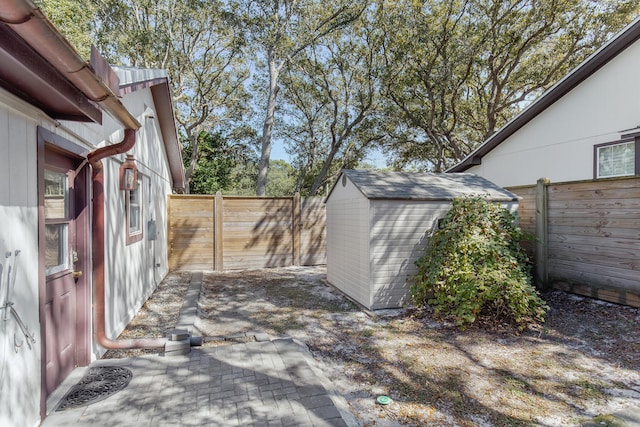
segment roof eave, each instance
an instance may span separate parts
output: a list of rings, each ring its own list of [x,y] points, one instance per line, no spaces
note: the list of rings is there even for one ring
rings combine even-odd
[[[102,111],[93,103],[55,67],[39,55],[36,51],[11,29],[5,24],[0,24],[0,62],[3,66],[0,70],[0,86],[25,101],[37,107],[54,119],[87,122],[91,122],[102,123]]]
[[[90,66],[58,31],[38,7],[28,0],[4,0],[0,12],[0,21],[24,41],[33,52],[43,60],[48,63],[50,68],[55,70],[72,84],[75,88],[81,92],[82,97],[97,105],[119,122],[127,129],[136,130],[140,128],[140,124],[136,120],[117,98]]]
[[[118,94],[121,96],[135,92],[144,89],[150,89],[155,104],[157,117],[169,165],[172,181],[172,188],[181,194],[186,187],[186,180],[182,156],[182,152],[177,133],[171,90],[168,77],[166,75],[162,77],[152,77],[145,80],[130,81],[118,87]],[[115,67],[118,69],[126,69],[122,67]]]
[[[165,78],[163,83],[152,86],[151,91],[156,106],[156,110],[168,160],[173,183],[172,187],[180,193],[186,188],[186,181],[181,149],[176,129],[174,112],[168,79]]]

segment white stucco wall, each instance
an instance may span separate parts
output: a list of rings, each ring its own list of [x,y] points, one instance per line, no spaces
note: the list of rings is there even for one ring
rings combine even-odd
[[[369,201],[348,179],[345,187],[340,182],[336,185],[327,201],[327,281],[367,308],[371,306],[369,246]]]
[[[533,184],[541,177],[547,177],[553,182],[593,179],[594,155],[594,145],[620,140],[621,135],[640,125],[640,81],[637,70],[640,65],[640,43],[635,43],[583,82],[482,158],[482,165],[471,167],[467,172],[478,174],[504,187]]]
[[[0,307],[10,302],[36,341],[32,346],[28,343],[18,326],[16,319],[9,314],[7,309],[0,309],[0,426],[36,426],[40,420],[40,380],[41,341],[38,305],[38,214],[36,157],[37,153],[36,127],[39,120],[30,107],[0,89]]]

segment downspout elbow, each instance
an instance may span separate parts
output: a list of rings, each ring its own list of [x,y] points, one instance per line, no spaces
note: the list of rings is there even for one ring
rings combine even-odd
[[[118,143],[99,148],[91,152],[87,155],[87,159],[94,169],[94,174],[96,169],[102,170],[101,159],[115,155],[124,153],[130,150],[135,146],[136,138],[136,129],[124,129],[124,137],[122,141]]]

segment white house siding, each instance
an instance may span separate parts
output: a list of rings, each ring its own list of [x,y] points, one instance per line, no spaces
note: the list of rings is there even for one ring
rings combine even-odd
[[[369,225],[369,202],[348,179],[345,187],[338,183],[327,203],[327,218],[332,218],[327,223],[327,281],[364,306],[370,307],[371,301],[371,293],[369,287],[370,273],[368,229]]]
[[[105,191],[106,215],[105,219],[106,239],[105,264],[106,314],[106,332],[109,337],[117,338],[168,272],[166,214],[167,216],[167,195],[172,193],[171,180],[164,145],[154,109],[150,89],[142,89],[124,97],[123,103],[142,125],[136,134],[136,143],[131,152],[135,158],[142,184],[143,202],[143,240],[126,245],[126,226],[125,193],[119,189],[119,167],[125,159],[124,154],[104,160],[106,179]],[[120,141],[122,135],[115,123],[105,123],[105,129],[115,130],[110,137],[111,143]],[[148,221],[155,220],[158,233],[156,240],[149,240]],[[100,356],[104,349],[95,348],[96,356]]]
[[[439,218],[444,218],[452,203],[444,201],[372,200],[370,213],[371,223],[370,236],[372,309],[394,308],[403,306],[409,299],[410,277],[417,271],[414,263],[424,252],[427,242],[425,234],[433,228]]]
[[[471,168],[466,171],[480,175],[503,187],[534,184],[540,177],[547,177],[553,182],[593,179],[594,145],[619,140],[622,134],[628,133],[640,123],[640,82],[636,74],[640,63],[640,43],[635,43],[583,82],[482,158],[482,164]]]
[[[0,426],[30,426],[39,424],[40,392],[40,374],[41,342],[38,303],[38,228],[37,171],[35,167],[37,156],[37,145],[36,128],[38,119],[28,118],[30,107],[0,89],[0,307],[7,303],[7,287],[11,286],[8,299],[36,340],[35,345],[29,345],[24,338],[16,321],[5,309],[0,309]]]
[[[33,346],[26,341],[17,323],[8,310],[0,309],[0,426],[34,426],[40,423],[42,344],[41,327],[39,320],[39,274],[44,281],[44,271],[39,271],[38,224],[38,126],[57,134],[89,152],[95,148],[122,141],[122,127],[106,114],[103,115],[103,125],[52,120],[41,111],[0,88],[0,308],[9,301],[35,340]],[[124,97],[123,102],[143,126],[137,133],[137,143],[133,151],[144,182],[145,200],[143,220],[145,239],[128,246],[125,241],[124,193],[117,188],[119,167],[124,155],[104,160],[106,179],[106,228],[107,330],[109,336],[116,338],[168,271],[166,215],[167,194],[172,193],[172,185],[165,151],[150,89],[144,89]],[[149,219],[156,220],[158,235],[155,241],[148,240],[149,232],[146,228]],[[94,343],[93,358],[100,356],[104,349],[96,348]]]

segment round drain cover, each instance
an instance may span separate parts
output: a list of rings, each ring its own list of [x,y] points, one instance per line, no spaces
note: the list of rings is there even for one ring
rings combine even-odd
[[[122,390],[128,385],[134,375],[129,369],[120,367],[91,367],[88,372],[79,383],[72,387],[62,400],[57,409],[57,411],[85,406],[105,399]]]
[[[378,404],[384,405],[388,405],[391,403],[391,399],[387,396],[383,395],[379,396],[378,396],[376,400]]]

